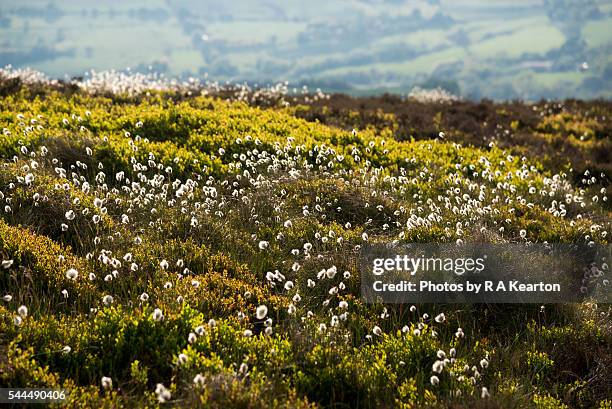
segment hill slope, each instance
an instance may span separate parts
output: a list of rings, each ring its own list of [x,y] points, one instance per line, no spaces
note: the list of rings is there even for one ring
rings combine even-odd
[[[4,135],[0,142],[0,260],[0,286],[7,296],[0,306],[0,385],[68,388],[72,406],[134,406],[169,401],[177,406],[250,407],[364,406],[525,407],[596,406],[608,398],[612,336],[609,312],[594,305],[432,305],[402,306],[365,304],[361,299],[354,250],[366,242],[453,242],[457,241],[520,242],[608,242],[610,221],[605,190],[579,189],[563,174],[555,174],[532,157],[520,157],[496,146],[468,146],[437,139],[399,141],[381,127],[351,132],[297,118],[301,108],[262,108],[205,97],[176,98],[171,93],[112,98],[47,90],[36,96],[25,87],[0,99],[0,123]]]

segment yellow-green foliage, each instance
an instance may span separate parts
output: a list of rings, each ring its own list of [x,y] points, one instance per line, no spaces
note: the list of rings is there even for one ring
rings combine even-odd
[[[3,268],[0,280],[3,288],[26,286],[33,292],[28,296],[34,304],[42,304],[51,303],[58,306],[62,304],[60,292],[64,289],[89,302],[99,295],[94,286],[84,280],[74,281],[66,278],[66,271],[70,268],[76,268],[82,275],[89,271],[87,264],[47,237],[34,234],[26,229],[7,225],[4,221],[0,220],[0,255],[3,260],[11,260],[24,267],[20,271],[12,273]]]

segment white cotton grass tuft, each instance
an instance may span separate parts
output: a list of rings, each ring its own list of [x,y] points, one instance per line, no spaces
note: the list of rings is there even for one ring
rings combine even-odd
[[[432,386],[436,386],[438,385],[440,381],[438,377],[439,376],[434,375],[430,377],[430,382]]]
[[[159,383],[156,386],[155,390],[155,394],[157,395],[159,404],[160,403],[164,403],[170,400],[171,398],[171,393],[163,384]]]
[[[2,268],[7,269],[8,269],[13,265],[14,261],[12,259],[10,260],[3,260],[1,264]]]
[[[195,387],[200,387],[200,388],[205,386],[205,377],[201,374],[196,374],[193,380],[193,383]]]
[[[28,314],[28,309],[25,305],[21,305],[17,310],[18,315],[22,318],[26,318]]]
[[[188,357],[186,354],[182,353],[178,355],[177,360],[177,364],[179,365],[183,365],[187,363],[188,361]]]
[[[66,271],[66,277],[71,280],[75,280],[78,278],[78,274],[79,275],[77,270],[73,268],[71,268]]]
[[[113,387],[112,379],[109,377],[103,376],[101,379],[101,384],[103,389],[108,390],[112,389]]]
[[[267,316],[268,312],[268,309],[266,305],[259,305],[256,310],[256,317],[258,320],[262,320],[263,319]]]
[[[157,322],[163,321],[164,317],[162,310],[156,307],[152,314],[152,319]]]

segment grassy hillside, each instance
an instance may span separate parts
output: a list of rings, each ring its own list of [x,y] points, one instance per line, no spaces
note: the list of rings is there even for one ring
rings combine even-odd
[[[593,101],[568,100],[559,102],[549,101],[527,104],[519,102],[495,103],[488,101],[454,101],[450,103],[423,103],[414,99],[388,95],[378,97],[354,98],[342,94],[307,102],[303,96],[291,100],[292,105],[299,105],[295,112],[298,117],[342,128],[348,130],[370,128],[392,135],[395,140],[436,139],[442,129],[446,140],[485,148],[492,144],[509,150],[512,154],[534,158],[544,167],[554,172],[570,172],[572,181],[582,186],[585,171],[598,175],[599,183],[607,187],[612,179],[612,140],[610,136],[612,132],[612,103],[604,100]]]
[[[369,305],[360,300],[358,248],[366,242],[608,242],[611,223],[606,179],[594,172],[577,179],[558,158],[549,162],[528,150],[517,155],[515,145],[472,143],[480,136],[464,129],[464,143],[429,135],[433,130],[461,136],[443,121],[414,128],[424,131],[420,138],[400,137],[393,114],[363,110],[313,116],[322,104],[262,107],[208,97],[155,93],[135,97],[91,95],[79,92],[16,86],[0,98],[0,260],[0,289],[0,386],[69,388],[69,406],[99,406],[308,407],[607,407],[611,406],[612,328],[609,307],[591,303],[559,305]],[[558,124],[557,113],[543,114],[537,122],[551,138],[569,139],[589,156],[592,141],[610,142],[598,130],[609,125],[609,104],[594,104]],[[567,128],[594,133],[582,145],[564,133]],[[594,109],[606,114],[582,120]],[[424,112],[440,106],[421,104]],[[516,112],[506,111],[511,125]]]

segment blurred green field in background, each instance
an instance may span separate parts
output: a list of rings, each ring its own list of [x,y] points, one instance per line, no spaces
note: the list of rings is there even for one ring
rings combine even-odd
[[[556,0],[538,1],[389,1],[297,2],[236,1],[232,2],[183,0],[174,1],[92,2],[74,2],[63,0],[30,1],[0,4],[0,64],[35,68],[55,77],[79,75],[92,68],[97,70],[133,68],[144,72],[150,68],[170,76],[208,76],[214,80],[274,82],[288,80],[296,84],[304,82],[312,86],[355,93],[406,92],[415,86],[442,86],[469,98],[527,99],[575,97],[579,98],[610,97],[612,72],[612,4],[609,0],[573,1]],[[589,69],[580,69],[585,61]]]

